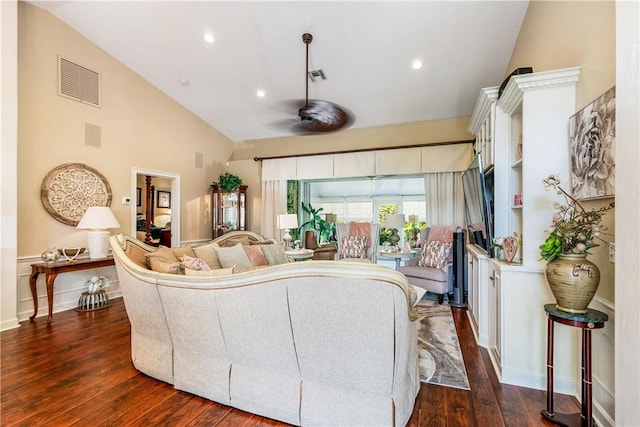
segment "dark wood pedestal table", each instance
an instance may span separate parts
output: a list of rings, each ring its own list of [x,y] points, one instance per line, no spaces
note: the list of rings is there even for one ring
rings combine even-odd
[[[31,265],[32,270],[29,281],[34,307],[34,314],[29,318],[33,323],[38,311],[38,301],[36,285],[39,274],[46,273],[46,289],[48,304],[48,314],[47,323],[52,322],[53,300],[53,288],[54,282],[58,274],[68,272],[111,266],[115,265],[112,256],[106,258],[90,259],[77,259],[73,261],[65,261],[36,263]]]
[[[591,330],[603,328],[605,323],[608,319],[608,315],[593,309],[588,309],[586,314],[578,314],[561,311],[556,308],[556,304],[546,304],[544,308],[548,317],[547,358],[547,408],[541,411],[542,417],[555,424],[569,427],[580,426],[593,427],[592,410],[592,393]],[[582,329],[582,398],[581,413],[568,414],[554,413],[553,392],[553,361],[554,339],[554,322]]]

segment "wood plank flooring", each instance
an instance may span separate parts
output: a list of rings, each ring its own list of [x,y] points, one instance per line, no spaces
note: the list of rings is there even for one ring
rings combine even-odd
[[[228,407],[176,390],[171,386],[141,374],[134,369],[130,359],[129,324],[122,299],[115,299],[111,308],[91,313],[68,311],[54,315],[53,324],[47,325],[44,317],[38,318],[35,323],[25,322],[18,328],[0,333],[1,369],[0,384],[1,390],[0,425],[5,426],[216,426],[282,426],[286,424]],[[465,310],[453,308],[453,313],[469,378],[471,390],[461,390],[442,386],[422,384],[409,425],[413,427],[464,426],[490,427],[497,426],[551,426],[538,415],[546,404],[546,393],[542,391],[500,384],[495,375],[487,351],[476,346]],[[555,409],[560,412],[580,412],[576,399],[562,395],[555,395]]]

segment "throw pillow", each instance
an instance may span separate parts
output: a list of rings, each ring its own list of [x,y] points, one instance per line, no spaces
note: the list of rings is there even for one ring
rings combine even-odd
[[[185,270],[207,271],[211,270],[209,266],[202,260],[198,258],[191,257],[187,255],[184,255],[179,259]]]
[[[233,268],[219,268],[219,269],[204,271],[206,270],[199,270],[185,269],[185,275],[190,276],[208,276],[206,277],[231,275],[233,272]]]
[[[150,268],[149,267],[146,256],[147,252],[136,245],[129,243],[125,252],[130,259],[136,264],[146,269]]]
[[[216,250],[217,244],[213,243],[208,244],[194,247],[193,249],[196,257],[203,260],[207,263],[211,269],[219,269],[223,267],[220,263],[218,255]]]
[[[367,237],[363,235],[358,236],[348,235],[341,237],[341,242],[339,254],[339,259],[351,258],[367,259],[366,251],[366,247]]]
[[[275,265],[287,263],[289,262],[282,244],[271,244],[269,245],[263,245],[259,246],[268,262],[269,265]]]
[[[184,274],[184,268],[180,262],[168,262],[158,257],[151,257],[149,260],[151,270],[156,272],[174,274]]]
[[[269,263],[263,252],[259,246],[243,245],[243,249],[244,249],[252,265],[255,266],[268,265]]]
[[[186,255],[190,257],[194,257],[196,256],[194,252],[193,247],[189,246],[182,246],[184,247],[171,248],[171,250],[177,259],[179,259],[183,256]]]
[[[230,247],[215,247],[219,258],[220,263],[223,268],[231,268],[235,266],[248,267],[252,267],[251,262],[241,243],[239,243],[234,246]]]
[[[148,267],[153,269],[151,265],[151,259],[158,259],[164,262],[169,263],[177,263],[178,260],[170,248],[162,246],[157,249],[156,251],[147,253],[145,255],[147,262]]]
[[[423,246],[420,256],[418,260],[418,265],[422,267],[431,267],[446,270],[448,263],[449,254],[453,245],[452,242],[429,241],[426,245]]]

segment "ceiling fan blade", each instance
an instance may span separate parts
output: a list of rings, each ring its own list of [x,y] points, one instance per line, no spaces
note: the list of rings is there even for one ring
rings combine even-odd
[[[349,111],[342,107],[330,102],[322,100],[309,100],[307,105],[299,109],[299,116],[301,120],[302,126],[312,132],[331,132],[340,129],[353,123],[353,116]]]

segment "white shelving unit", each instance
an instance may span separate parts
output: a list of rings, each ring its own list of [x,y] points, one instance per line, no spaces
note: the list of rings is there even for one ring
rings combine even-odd
[[[469,261],[469,316],[479,345],[487,347],[498,377],[504,383],[545,390],[546,368],[546,318],[543,305],[554,300],[544,277],[544,263],[539,260],[539,247],[544,241],[554,212],[553,205],[556,195],[545,191],[542,180],[549,175],[559,173],[566,182],[569,175],[568,119],[575,113],[575,87],[580,71],[580,67],[512,76],[499,100],[488,97],[494,88],[483,89],[470,123],[469,131],[480,130],[487,117],[491,117],[493,135],[482,139],[492,143],[492,147],[485,149],[493,155],[494,171],[495,236],[504,237],[517,232],[522,238],[523,244],[515,263],[511,264],[488,258],[476,247],[468,247]],[[578,368],[575,362],[556,366],[556,388],[558,392],[577,395],[579,390]],[[578,360],[579,336],[567,328],[556,332],[557,353],[565,353],[561,360],[570,361]],[[515,195],[520,195],[521,204],[515,203]]]

